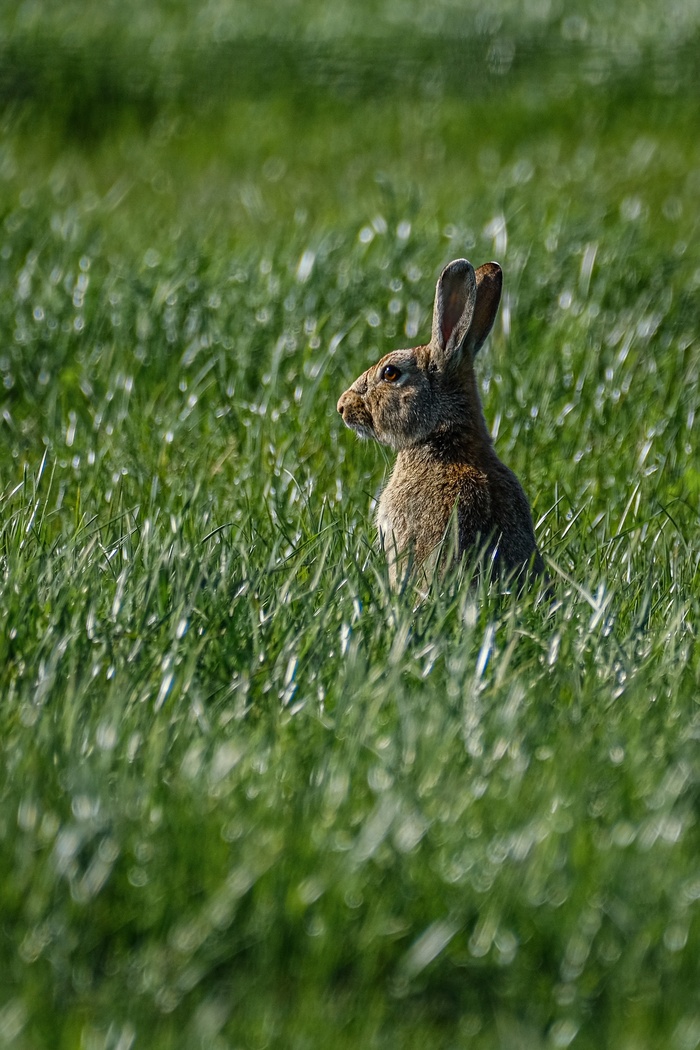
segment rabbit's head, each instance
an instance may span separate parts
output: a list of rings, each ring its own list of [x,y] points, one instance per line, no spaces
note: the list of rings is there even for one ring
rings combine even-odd
[[[487,263],[475,270],[467,259],[458,259],[448,264],[440,275],[436,289],[431,340],[427,345],[392,351],[361,375],[340,397],[337,407],[346,425],[364,437],[372,437],[396,450],[422,444],[438,431],[468,423],[470,412],[482,418],[473,371],[473,359],[492,328],[500,301],[503,273],[498,263]]]

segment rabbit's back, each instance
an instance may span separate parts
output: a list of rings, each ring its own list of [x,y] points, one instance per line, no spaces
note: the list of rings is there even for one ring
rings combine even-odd
[[[498,459],[489,475],[489,486],[492,510],[490,536],[490,549],[495,550],[496,556],[494,568],[499,574],[508,574],[525,569],[532,562],[532,570],[537,574],[544,572],[544,564],[537,548],[530,506],[522,486],[515,474]]]

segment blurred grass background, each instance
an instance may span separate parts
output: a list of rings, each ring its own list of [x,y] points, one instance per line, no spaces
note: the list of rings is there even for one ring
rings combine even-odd
[[[697,637],[700,474],[694,453],[698,394],[699,3],[502,3],[495,11],[470,3],[77,3],[8,2],[0,10],[0,755],[0,1046],[69,1048],[358,1046],[676,1048],[700,1046]],[[384,562],[374,549],[371,504],[390,457],[341,429],[336,397],[378,354],[427,335],[435,276],[458,255],[503,263],[507,287],[498,325],[479,363],[485,409],[499,452],[523,480],[558,591],[554,608],[465,586],[465,570],[421,608],[387,590]]]

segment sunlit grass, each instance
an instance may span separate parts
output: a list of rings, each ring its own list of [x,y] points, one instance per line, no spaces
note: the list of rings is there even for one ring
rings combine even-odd
[[[551,81],[526,68],[494,75],[483,92],[334,96],[274,90],[190,106],[163,96],[151,117],[125,110],[90,140],[33,107],[6,114],[0,158],[0,832],[0,1044],[19,1047],[348,1047],[696,1047],[700,1041],[698,882],[698,474],[694,451],[700,375],[696,201],[700,168],[695,97],[643,78],[641,64],[625,77],[562,91],[567,65]],[[343,429],[336,397],[379,352],[427,336],[434,281],[443,263],[460,255],[503,263],[507,288],[498,324],[478,363],[484,406],[500,456],[518,473],[530,497],[552,593],[502,594],[461,567],[424,600],[391,591],[374,535],[371,509],[391,458]],[[593,34],[602,17],[593,4],[577,29],[552,4],[540,31]]]

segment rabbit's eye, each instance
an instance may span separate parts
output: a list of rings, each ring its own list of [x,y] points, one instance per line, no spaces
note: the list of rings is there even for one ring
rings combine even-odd
[[[382,370],[381,377],[384,380],[388,382],[395,382],[401,375],[401,371],[395,366],[387,363]]]

